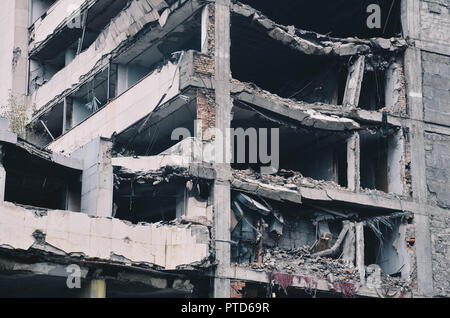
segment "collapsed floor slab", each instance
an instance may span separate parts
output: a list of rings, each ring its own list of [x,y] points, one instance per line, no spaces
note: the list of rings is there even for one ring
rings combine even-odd
[[[14,249],[27,251],[31,249],[45,253],[80,257],[84,259],[95,259],[132,265],[143,264],[169,270],[182,265],[203,264],[209,258],[209,228],[198,225],[143,224],[134,226],[118,219],[93,217],[81,213],[53,210],[40,210],[33,208],[27,209],[5,202],[0,204],[0,213],[2,217],[0,223],[0,246],[4,249]]]

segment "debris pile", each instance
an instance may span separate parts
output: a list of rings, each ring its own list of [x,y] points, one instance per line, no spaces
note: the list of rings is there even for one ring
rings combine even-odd
[[[277,272],[305,276],[313,276],[319,279],[326,279],[332,282],[337,281],[352,282],[354,283],[359,282],[359,274],[354,266],[349,264],[345,264],[343,260],[320,257],[311,257],[310,246],[303,246],[303,247],[290,250],[284,249],[277,247],[270,249],[265,249],[262,263],[253,263],[246,266],[258,271]]]
[[[233,177],[239,179],[252,179],[265,184],[275,185],[282,186],[288,189],[293,190],[298,190],[302,187],[315,188],[334,188],[345,191],[349,191],[348,189],[340,186],[334,182],[330,181],[320,180],[315,180],[309,177],[305,177],[299,172],[290,170],[280,169],[277,173],[272,175],[266,174],[263,175],[256,171],[251,169],[247,169],[245,170],[233,170]]]
[[[129,171],[123,167],[114,167],[115,184],[116,188],[124,181],[133,181],[140,184],[147,184],[152,183],[153,185],[157,185],[164,182],[168,183],[174,179],[187,179],[191,177],[187,168],[179,167],[165,166],[160,169],[156,171],[135,172]]]

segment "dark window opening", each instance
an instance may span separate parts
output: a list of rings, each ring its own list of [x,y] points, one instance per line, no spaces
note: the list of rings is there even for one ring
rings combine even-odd
[[[361,142],[360,165],[361,169],[360,178],[361,188],[374,189],[386,192],[388,192],[388,175],[387,171],[388,167],[387,156],[387,137],[380,134],[370,135],[361,135]]]
[[[231,40],[231,67],[233,78],[243,82],[251,82],[265,90],[285,98],[289,98],[313,103],[318,102],[337,105],[342,103],[348,71],[345,63],[338,58],[330,57],[307,55],[302,54],[278,41],[272,39],[266,34],[264,29],[251,25],[249,19],[236,15],[232,15]]]
[[[382,37],[387,38],[400,35],[402,30],[400,17],[401,7],[401,0],[380,0],[376,1],[370,0],[318,0],[314,1],[306,0],[284,0],[280,2],[269,0],[241,0],[240,2],[247,4],[260,11],[277,23],[284,25],[294,25],[298,28],[317,32],[335,37],[357,37],[361,38]],[[381,12],[381,28],[376,28],[370,29],[367,24],[367,19],[373,12],[367,13],[367,7],[372,4],[376,4],[380,5]]]
[[[342,147],[339,147],[335,148],[334,153],[334,160],[333,164],[334,176],[334,181],[338,184],[343,187],[347,187],[348,186],[347,175],[347,149],[343,144]]]
[[[149,184],[142,184],[129,180],[121,183],[119,188],[114,191],[114,204],[116,209],[115,218],[129,221],[135,224],[142,222],[152,223],[160,221],[170,221],[175,219],[177,215],[177,202],[180,196],[180,192],[184,190],[183,183],[167,183],[156,186]]]
[[[376,133],[361,132],[360,172],[361,188],[374,189],[386,192],[396,193],[401,195],[403,194],[405,166],[404,163],[404,151],[403,130],[389,129],[385,131],[383,130]]]
[[[171,112],[165,113],[163,110],[152,113],[116,136],[113,151],[122,155],[153,156],[167,150],[182,141],[181,138],[176,140],[172,140],[172,134],[176,128],[185,128],[190,132],[190,136],[194,137],[194,122],[196,118],[196,100],[194,96],[187,92],[178,97],[171,106]]]
[[[115,84],[113,84],[117,75],[116,67],[112,64],[111,67],[104,70],[95,75],[93,78],[84,84],[75,92],[66,97],[67,110],[66,111],[65,126],[67,131],[79,124],[92,114],[103,108],[114,96],[115,92]]]
[[[81,187],[80,180],[81,172],[55,164],[40,158],[32,156],[24,150],[7,147],[4,162],[4,166],[6,171],[5,200],[13,203],[44,208],[79,211],[79,204],[81,196]]]
[[[367,110],[377,110],[381,109],[385,107],[385,82],[386,84],[385,75],[385,71],[381,71],[373,70],[365,73],[363,78],[359,102],[359,108]]]
[[[243,103],[237,101],[233,110],[233,119],[230,126],[234,129],[233,160],[231,168],[241,170],[249,168],[259,172],[261,167],[266,167],[275,164],[278,156],[279,162],[278,172],[282,169],[300,172],[305,177],[309,177],[316,180],[332,181],[344,187],[347,187],[347,134],[315,129],[297,128],[288,124],[282,125],[256,112],[245,107]],[[267,129],[267,152],[264,147],[260,147],[260,139],[266,137],[261,133],[261,128]],[[279,140],[272,141],[271,129],[279,129]],[[268,163],[260,160],[265,154],[274,160]],[[246,161],[242,162],[243,155],[239,152],[243,143]],[[279,143],[279,149],[274,142]],[[238,132],[238,128],[243,129]],[[279,151],[279,155],[275,152]]]

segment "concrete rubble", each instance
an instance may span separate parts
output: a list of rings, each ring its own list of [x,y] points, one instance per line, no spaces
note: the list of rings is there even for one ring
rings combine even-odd
[[[374,53],[380,52],[399,52],[405,49],[408,45],[405,39],[399,38],[392,38],[388,39],[382,38],[375,38],[366,40],[355,38],[348,38],[342,39],[330,37],[316,33],[278,24],[268,18],[259,11],[247,5],[239,3],[235,3],[232,7],[232,12],[250,19],[252,23],[264,29],[268,36],[304,54],[311,55],[351,56],[354,55],[366,55],[373,56]]]

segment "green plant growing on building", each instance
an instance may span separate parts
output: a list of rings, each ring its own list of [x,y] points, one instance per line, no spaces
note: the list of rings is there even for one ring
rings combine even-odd
[[[16,134],[21,138],[25,139],[27,131],[27,123],[29,118],[27,108],[24,95],[20,96],[9,91],[8,99],[6,105],[0,105],[0,117],[8,118],[9,122],[9,128],[12,132]]]

